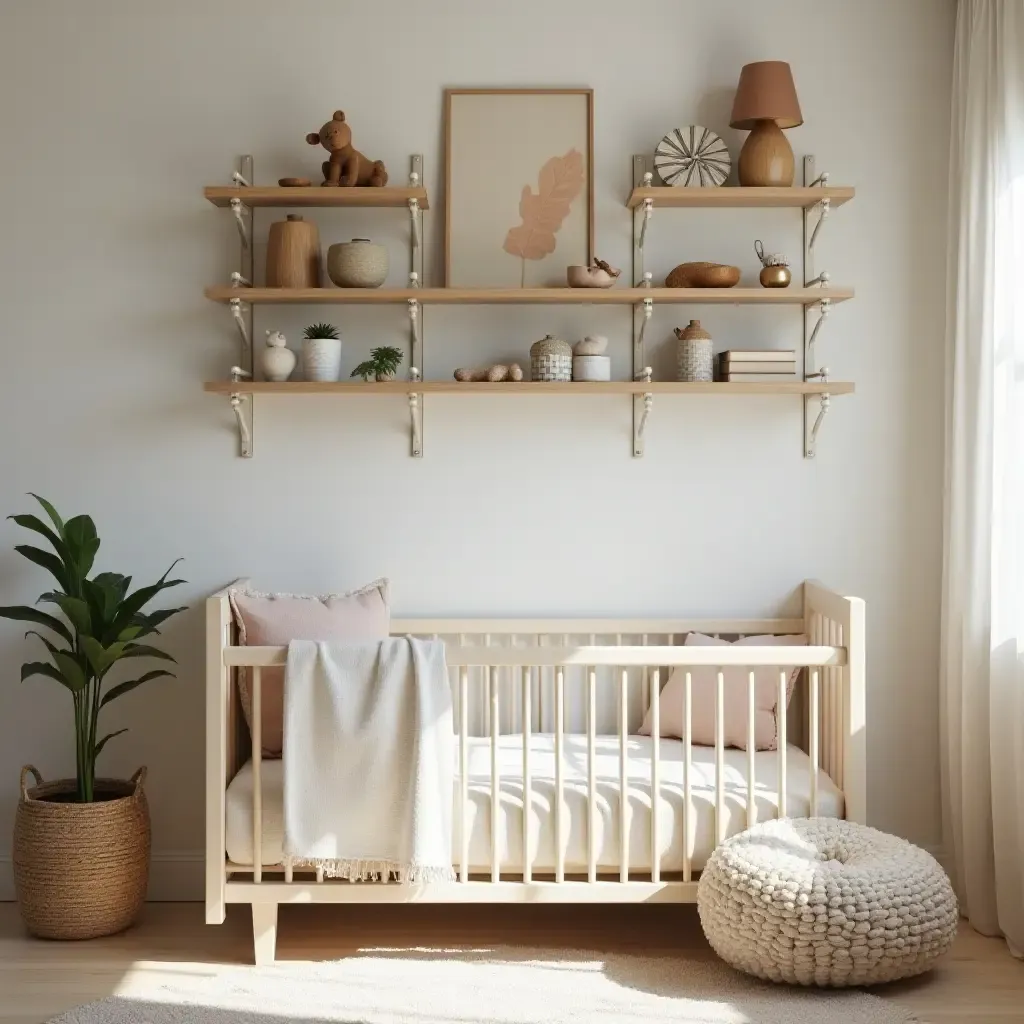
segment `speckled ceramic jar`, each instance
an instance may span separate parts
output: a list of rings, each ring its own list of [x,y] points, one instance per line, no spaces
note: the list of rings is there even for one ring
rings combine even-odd
[[[348,288],[378,288],[385,282],[389,269],[389,258],[387,248],[368,239],[353,239],[349,242],[337,243],[329,247],[327,257],[328,274],[333,283],[339,287]]]
[[[531,360],[531,375],[533,381],[572,381],[572,348],[566,341],[554,338],[551,334],[533,344],[530,350]]]

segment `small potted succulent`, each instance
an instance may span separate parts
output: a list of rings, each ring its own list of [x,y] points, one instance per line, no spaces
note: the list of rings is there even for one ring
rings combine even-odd
[[[393,381],[397,371],[402,361],[403,355],[399,347],[385,346],[371,349],[370,358],[358,364],[352,372],[351,377],[359,376],[366,382],[372,377],[379,382]]]
[[[342,345],[337,328],[328,323],[315,323],[306,328],[303,335],[302,350],[303,374],[306,381],[337,381],[340,372]]]
[[[35,605],[0,607],[0,617],[32,624],[26,635],[41,643],[46,660],[30,661],[21,667],[20,680],[45,676],[67,691],[73,702],[76,777],[46,782],[31,765],[21,769],[21,796],[16,811],[13,848],[14,881],[20,910],[29,932],[42,938],[81,939],[111,934],[130,926],[140,911],[146,896],[150,846],[150,819],[143,787],[145,768],[141,768],[128,780],[97,777],[97,760],[109,741],[127,730],[120,728],[101,736],[99,726],[107,705],[147,682],[173,674],[161,667],[115,683],[114,669],[137,665],[136,658],[174,662],[171,656],[144,639],[159,632],[159,625],[184,608],[145,611],[152,598],[185,581],[167,578],[174,566],[154,583],[131,590],[131,577],[112,572],[91,573],[100,542],[92,518],[83,514],[64,521],[51,503],[34,495],[50,521],[28,514],[9,517],[19,526],[45,538],[52,551],[24,543],[14,550],[55,577],[57,589],[43,593]],[[52,604],[54,613],[38,607]]]

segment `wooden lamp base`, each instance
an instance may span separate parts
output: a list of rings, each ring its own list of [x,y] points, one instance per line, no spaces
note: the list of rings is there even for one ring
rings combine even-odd
[[[793,151],[783,131],[774,120],[759,120],[748,136],[740,152],[738,167],[738,178],[741,186],[767,187],[791,187],[794,179],[794,156]]]

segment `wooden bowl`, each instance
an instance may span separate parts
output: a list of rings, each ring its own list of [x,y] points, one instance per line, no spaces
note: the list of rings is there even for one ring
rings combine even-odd
[[[287,177],[279,179],[278,184],[282,187],[309,187],[311,183],[310,179],[302,177]]]
[[[679,265],[672,270],[666,278],[665,285],[670,288],[732,288],[739,282],[741,273],[739,267],[708,262],[687,262]]]

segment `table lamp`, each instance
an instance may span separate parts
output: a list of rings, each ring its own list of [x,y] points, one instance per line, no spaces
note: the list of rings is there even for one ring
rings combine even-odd
[[[730,120],[730,127],[750,130],[739,157],[738,174],[740,186],[791,187],[794,179],[794,153],[782,129],[801,125],[803,120],[789,63],[779,61],[763,61],[747,64],[742,68]]]

